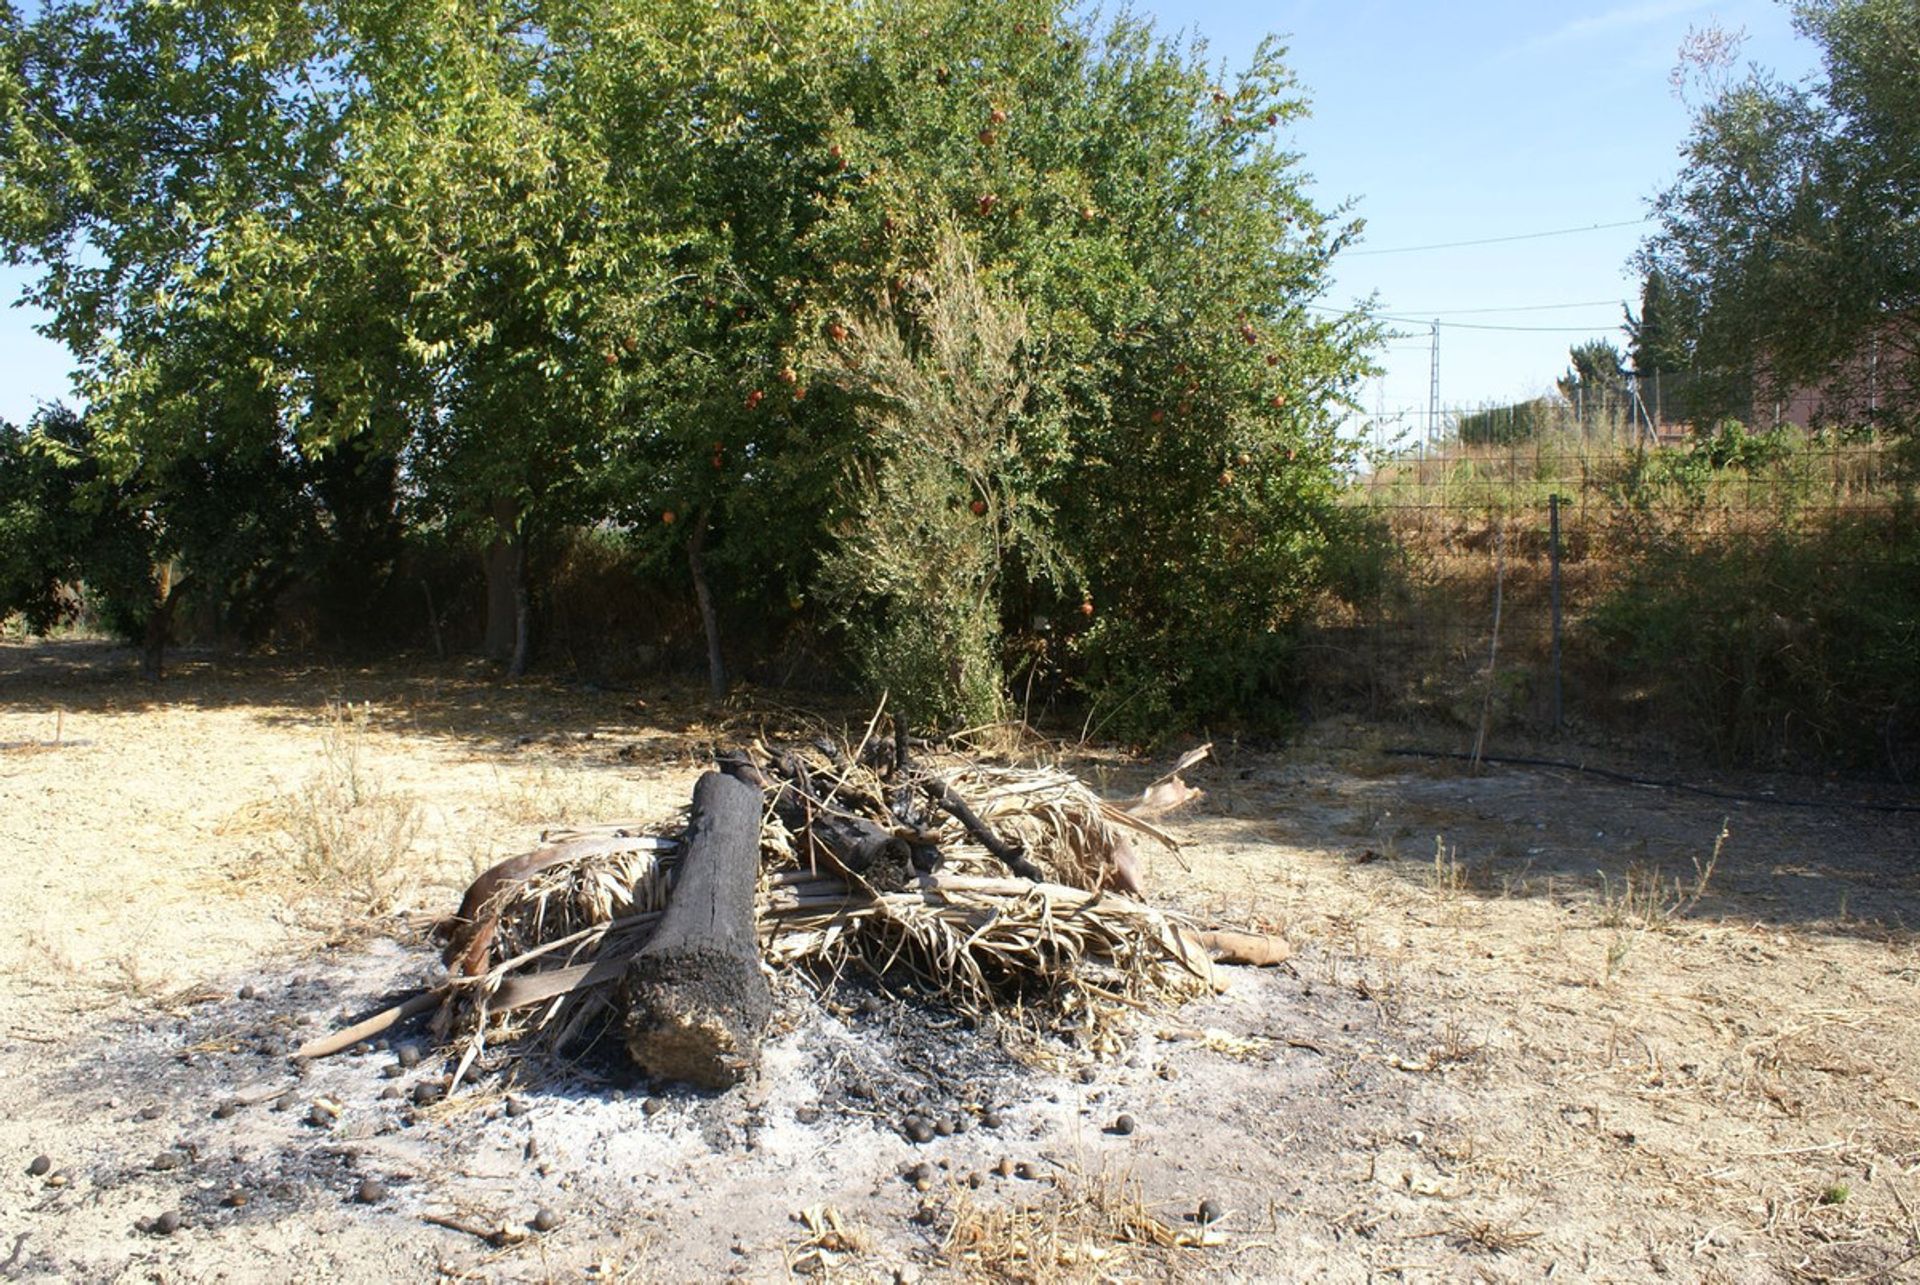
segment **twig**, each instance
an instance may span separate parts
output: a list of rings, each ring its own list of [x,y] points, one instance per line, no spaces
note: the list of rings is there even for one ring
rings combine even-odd
[[[1495,575],[1493,612],[1488,674],[1481,717],[1472,755],[1472,769],[1476,774],[1479,770],[1489,727],[1494,689],[1497,673],[1497,658],[1503,599],[1504,559],[1504,526],[1496,523],[1494,535],[1495,543]]]
[[[970,835],[1015,874],[1037,882],[1045,881],[1044,872],[1026,857],[1022,846],[1004,841],[976,815],[968,804],[943,780],[932,778],[923,783],[923,788],[934,801],[958,820]]]
[[[421,1215],[421,1221],[472,1236],[494,1247],[498,1247],[509,1242],[510,1238],[506,1228],[498,1227],[491,1228],[450,1215],[426,1213]]]
[[[391,1007],[337,1033],[310,1041],[295,1051],[294,1057],[300,1059],[322,1058],[343,1050],[437,1006],[443,998],[444,991],[438,987],[416,993],[401,1004]]]

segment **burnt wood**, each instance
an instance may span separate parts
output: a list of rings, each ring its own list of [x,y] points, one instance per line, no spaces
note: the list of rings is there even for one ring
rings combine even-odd
[[[930,798],[959,821],[972,837],[1017,875],[1038,882],[1045,880],[1045,872],[1026,857],[1023,846],[1002,839],[975,814],[969,805],[947,783],[932,777],[923,783],[923,787]]]
[[[761,966],[755,920],[762,791],[737,777],[710,770],[695,785],[687,840],[672,895],[653,936],[627,967],[624,979],[626,1046],[635,1063],[651,1077],[718,1090],[739,1083],[757,1066],[762,1039],[771,1015],[771,992]]]
[[[904,868],[911,857],[907,843],[873,821],[835,806],[818,796],[803,760],[790,752],[782,757],[780,771],[786,779],[774,785],[773,811],[784,826],[802,842],[801,858],[816,867],[823,865],[842,872],[863,876],[880,868]]]

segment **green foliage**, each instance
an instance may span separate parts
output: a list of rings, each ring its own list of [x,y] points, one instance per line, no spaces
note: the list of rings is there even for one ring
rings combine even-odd
[[[91,418],[57,406],[41,412],[26,432],[0,426],[0,613],[19,612],[30,631],[43,633],[72,615],[84,594],[93,611],[112,632],[147,647],[149,669],[155,671],[182,602],[197,602],[227,640],[247,642],[264,634],[283,590],[311,563],[321,534],[305,469],[296,461],[247,441],[230,445],[211,432],[194,449],[157,460],[127,478],[115,478]]]
[[[865,450],[838,494],[843,518],[821,570],[822,586],[852,642],[856,661],[873,687],[891,691],[908,717],[923,723],[983,724],[1000,718],[1004,698],[1000,661],[1000,580],[1014,556],[1036,569],[1058,566],[1045,510],[1036,502],[1018,437],[1028,399],[1026,312],[1003,291],[986,286],[957,228],[943,235],[927,277],[908,284],[890,311],[853,320],[841,345],[843,364],[830,375],[858,398],[858,417],[867,429]]]
[[[1686,369],[1688,362],[1688,349],[1683,318],[1676,315],[1680,306],[1664,273],[1657,269],[1649,272],[1642,283],[1639,315],[1627,310],[1625,320],[1629,336],[1628,363],[1635,374],[1644,379]]]
[[[1915,90],[1920,11],[1907,0],[1804,0],[1795,6],[1796,25],[1822,50],[1823,75],[1805,84],[1786,85],[1760,72],[1720,89],[1697,111],[1681,177],[1659,200],[1660,229],[1638,256],[1648,284],[1642,318],[1659,322],[1648,359],[1669,370],[1682,361],[1699,377],[1688,385],[1695,414],[1747,416],[1758,398],[1796,387],[1822,388],[1830,405],[1908,425],[1920,410],[1920,343],[1913,328],[1920,297],[1920,174],[1911,161],[1920,150],[1920,93]]]
[[[1594,426],[1613,426],[1630,413],[1630,397],[1626,381],[1626,371],[1622,355],[1612,343],[1603,339],[1595,339],[1570,348],[1571,369],[1557,381],[1558,391],[1572,409],[1577,423],[1584,431]]]
[[[1813,494],[1816,460],[1804,433],[1789,425],[1756,432],[1737,420],[1722,420],[1695,433],[1683,448],[1627,452],[1599,474],[1608,497],[1625,513],[1647,515],[1679,512],[1697,518],[1711,502],[1726,507],[1749,505],[1759,484],[1771,507],[1768,517],[1792,521]]]
[[[1460,415],[1455,425],[1455,434],[1462,443],[1469,445],[1507,445],[1535,440],[1561,427],[1565,419],[1563,408],[1549,398],[1536,398],[1527,401],[1500,406],[1493,406]]]
[[[43,409],[26,431],[0,422],[0,617],[17,613],[29,631],[41,635],[72,619],[80,608],[83,577],[97,599],[107,603],[116,621],[125,625],[124,612],[152,602],[152,538],[122,490],[107,483],[91,453],[91,440],[85,419],[64,408]]]
[[[1868,466],[1880,474],[1876,503],[1836,508],[1830,501],[1848,482],[1832,441],[1788,427],[1758,433],[1728,420],[1698,434],[1684,449],[1627,453],[1605,486],[1616,507],[1607,538],[1621,568],[1572,640],[1621,686],[1646,693],[1653,711],[1728,762],[1821,764],[1904,773],[1920,753],[1920,553],[1911,480],[1891,488],[1883,469],[1903,467],[1897,454]]]
[[[1770,764],[1796,760],[1867,770],[1911,771],[1920,744],[1920,602],[1920,540],[1911,512],[1842,518],[1815,532],[1778,529],[1647,547],[1589,618],[1583,643],[1609,667],[1644,690],[1664,718],[1685,726],[1724,761]]]
[[[1103,23],[1051,0],[977,6],[955,0],[487,1],[453,9],[283,0],[212,6],[54,0],[30,20],[0,11],[0,246],[43,274],[33,294],[77,358],[102,482],[138,495],[154,558],[253,617],[291,567],[330,566],[319,582],[332,616],[371,599],[393,558],[397,496],[413,529],[488,551],[490,597],[523,626],[534,618],[521,572],[568,527],[623,524],[656,566],[732,582],[710,596],[780,612],[811,593],[833,604],[866,672],[930,718],[974,718],[998,708],[1004,621],[1061,620],[1092,696],[1106,705],[1145,683],[1181,718],[1248,710],[1281,692],[1293,622],[1328,582],[1340,528],[1336,423],[1378,333],[1366,318],[1309,311],[1356,226],[1313,206],[1278,132],[1306,110],[1276,45],[1233,78],[1131,17]],[[892,337],[863,372],[837,338],[854,330]],[[957,322],[944,350],[932,310],[991,300]],[[256,498],[223,511],[202,498],[213,481]]]
[[[1555,382],[1561,398],[1542,397],[1505,405],[1490,406],[1458,416],[1453,432],[1460,442],[1469,446],[1500,446],[1537,441],[1556,433],[1591,433],[1616,431],[1630,416],[1630,400],[1622,356],[1610,342],[1599,338],[1570,348],[1570,369]]]

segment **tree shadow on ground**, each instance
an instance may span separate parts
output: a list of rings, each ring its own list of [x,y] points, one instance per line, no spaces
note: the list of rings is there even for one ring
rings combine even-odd
[[[510,756],[532,749],[558,749],[589,764],[603,758],[607,767],[710,752],[716,746],[732,747],[763,733],[795,738],[850,725],[856,735],[870,712],[811,698],[805,711],[776,694],[744,688],[716,707],[696,680],[673,675],[618,688],[543,674],[507,682],[484,660],[399,657],[360,661],[304,657],[238,657],[197,650],[174,652],[166,678],[156,684],[140,678],[136,650],[92,639],[0,644],[0,713],[45,714],[45,728],[28,739],[13,738],[0,752],[46,748],[67,732],[66,717],[135,714],[161,708],[250,711],[266,725],[322,728],[346,706],[368,704],[373,727],[455,741],[480,757]]]
[[[1780,776],[1695,775],[1690,781],[1740,798],[1713,798],[1668,787],[1632,785],[1574,769],[1490,766],[1476,773],[1457,762],[1320,753],[1305,762],[1270,758],[1217,766],[1198,778],[1213,794],[1209,816],[1194,818],[1194,829],[1224,842],[1278,842],[1317,850],[1412,886],[1481,898],[1547,898],[1587,903],[1601,914],[1777,926],[1895,941],[1913,941],[1920,926],[1920,811],[1909,794]],[[1820,800],[1820,806],[1792,806],[1785,799]],[[1848,805],[1848,800],[1873,803],[1879,810]]]

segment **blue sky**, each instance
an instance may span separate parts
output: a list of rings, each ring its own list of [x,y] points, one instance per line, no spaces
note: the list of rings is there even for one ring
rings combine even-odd
[[[1376,294],[1385,313],[1414,318],[1380,356],[1387,373],[1365,390],[1365,404],[1420,426],[1429,400],[1429,320],[1440,320],[1440,395],[1449,408],[1516,399],[1546,391],[1566,366],[1567,347],[1586,338],[1620,336],[1621,304],[1638,296],[1627,262],[1647,227],[1632,225],[1469,247],[1398,252],[1412,247],[1625,223],[1646,217],[1648,200],[1672,180],[1687,127],[1687,109],[1672,94],[1667,77],[1688,28],[1713,23],[1747,32],[1744,58],[1795,77],[1812,69],[1813,48],[1793,34],[1786,7],[1768,0],[1632,0],[1614,7],[1510,1],[1454,5],[1378,0],[1288,0],[1270,4],[1150,0],[1135,7],[1169,32],[1199,33],[1213,58],[1242,66],[1264,33],[1278,33],[1314,110],[1293,139],[1324,206],[1350,199],[1367,223],[1365,239],[1338,267],[1335,304]],[[65,395],[69,363],[63,350],[32,333],[34,313],[15,307],[0,313],[0,417],[21,423],[37,403]],[[0,299],[16,299],[26,277],[0,267]]]
[[[1295,0],[1266,4],[1159,0],[1144,6],[1164,27],[1202,32],[1212,55],[1241,64],[1265,31],[1281,35],[1314,111],[1294,139],[1324,205],[1351,198],[1367,225],[1363,243],[1338,265],[1336,303],[1377,294],[1383,313],[1416,318],[1380,357],[1388,373],[1366,389],[1364,403],[1423,425],[1429,397],[1430,321],[1441,321],[1439,371],[1442,406],[1471,406],[1541,394],[1566,367],[1570,344],[1605,336],[1624,346],[1620,304],[1637,301],[1638,281],[1627,264],[1647,224],[1467,247],[1399,253],[1404,248],[1637,221],[1677,172],[1689,115],[1667,80],[1689,28],[1715,23],[1747,34],[1742,58],[1796,78],[1813,69],[1815,49],[1793,32],[1787,8],[1770,0],[1632,0],[1615,6],[1511,1],[1451,5],[1363,0]],[[1525,326],[1530,330],[1469,329],[1481,326]]]

